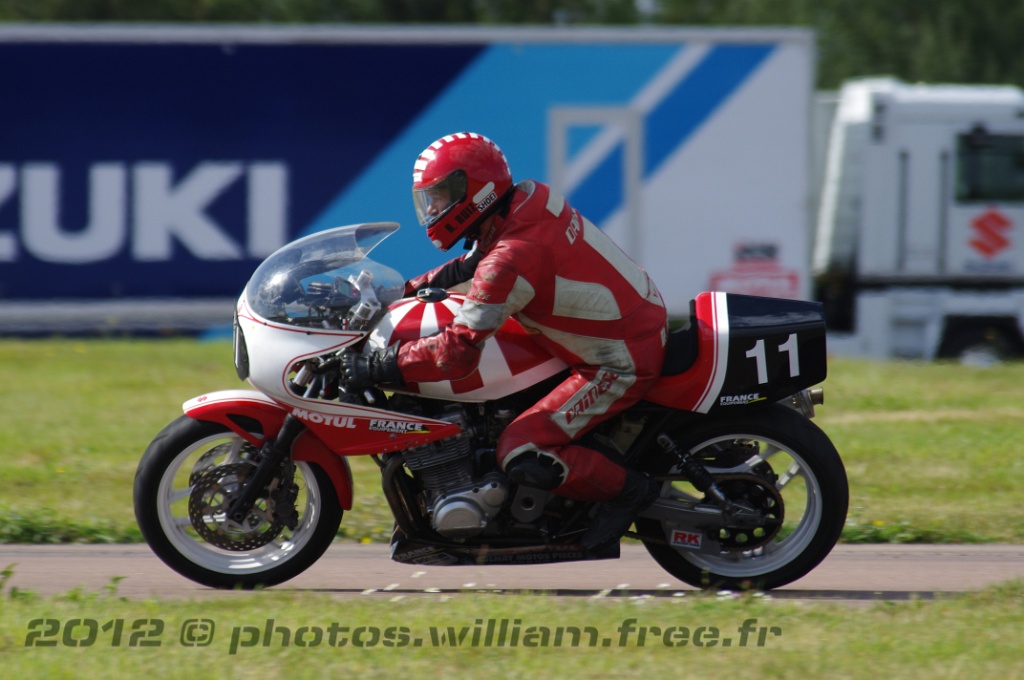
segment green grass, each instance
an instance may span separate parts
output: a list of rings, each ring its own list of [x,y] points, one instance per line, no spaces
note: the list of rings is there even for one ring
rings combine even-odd
[[[332,677],[339,668],[352,677],[393,678],[404,672],[411,677],[479,678],[481,673],[498,678],[556,678],[571,672],[578,677],[594,678],[709,677],[725,673],[732,678],[1024,678],[1018,635],[1024,627],[1024,582],[1013,582],[978,593],[927,601],[869,603],[862,607],[824,602],[810,604],[753,596],[725,598],[711,594],[638,598],[558,598],[545,595],[468,595],[344,596],[276,591],[223,594],[201,600],[126,601],[116,596],[116,582],[98,592],[73,591],[50,599],[10,590],[0,595],[0,649],[5,677],[32,678],[129,677],[152,676],[169,679],[202,677],[214,669],[231,678],[287,677],[296,679]],[[206,647],[182,644],[182,629],[197,618],[213,623],[212,641]],[[463,645],[451,646],[451,630],[465,633]],[[504,646],[499,645],[502,620],[505,624]],[[751,632],[744,638],[739,630],[746,623]]]
[[[132,481],[139,458],[154,435],[179,413],[183,401],[206,391],[244,387],[233,373],[230,343],[183,339],[131,340],[0,340],[0,408],[4,426],[0,430],[0,542],[111,542],[140,540],[132,510]],[[854,542],[1023,542],[1024,534],[1024,457],[1019,453],[1020,424],[1024,418],[1024,364],[1009,364],[993,369],[974,369],[955,365],[837,360],[831,362],[824,406],[819,407],[816,422],[832,437],[845,461],[851,485],[850,519],[843,540]],[[356,480],[356,505],[342,523],[342,539],[358,541],[385,540],[392,526],[373,463],[363,457],[351,460]]]
[[[1021,423],[1024,418],[1024,364],[1014,363],[990,369],[970,368],[952,364],[834,360],[825,387],[826,401],[815,421],[831,436],[844,460],[851,486],[851,504],[845,540],[875,542],[1021,542],[1024,538],[1024,459],[1019,452]]]
[[[198,600],[128,601],[118,596],[116,579],[95,593],[76,590],[49,599],[8,587],[0,572],[0,648],[5,678],[135,677],[194,678],[216,670],[233,678],[320,678],[344,672],[367,678],[421,677],[561,678],[568,672],[590,678],[707,677],[724,673],[736,678],[1024,678],[1018,642],[1024,625],[1024,581],[1012,582],[977,593],[934,600],[847,605],[745,596],[734,599],[704,593],[647,598],[557,598],[544,595],[446,594],[340,596],[279,590],[215,594]],[[0,340],[0,483],[0,541],[125,541],[139,538],[132,513],[131,486],[137,460],[152,437],[180,412],[181,402],[205,391],[240,387],[231,367],[229,344],[172,339],[156,341]],[[954,366],[834,360],[817,422],[832,436],[846,462],[851,484],[851,518],[843,540],[863,542],[1022,542],[1024,482],[1016,436],[1024,411],[1016,396],[1024,380],[1024,364],[984,370]],[[356,506],[342,524],[345,540],[378,540],[386,537],[390,522],[371,461],[355,459]],[[598,632],[598,645],[527,647],[526,632],[589,627]],[[181,630],[191,618],[215,623],[214,643],[201,648],[182,645]],[[482,644],[435,647],[430,636],[431,626],[479,632]],[[488,619],[518,627],[523,637],[520,645],[484,644]],[[150,626],[162,621],[158,647],[129,646],[136,622]],[[767,632],[764,645],[740,646],[738,629],[746,621]],[[343,647],[328,646],[330,626],[362,632]],[[622,623],[633,620],[647,631],[642,645],[637,631],[619,645]],[[691,638],[703,626],[702,637],[717,631],[719,644],[699,646]],[[664,645],[664,631],[677,643],[684,627],[691,641],[684,647]],[[268,618],[276,630],[289,629],[288,646],[279,631],[263,645]],[[26,646],[33,630],[55,646]],[[295,636],[304,628],[304,643],[323,635],[318,646],[300,647]],[[88,646],[66,644],[87,639],[95,621],[96,639]]]

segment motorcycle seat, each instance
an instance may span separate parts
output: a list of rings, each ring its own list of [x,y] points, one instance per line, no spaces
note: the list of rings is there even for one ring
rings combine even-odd
[[[684,325],[670,332],[667,339],[665,358],[661,372],[661,376],[672,376],[681,374],[690,368],[696,361],[698,354],[698,329],[693,302],[691,302],[691,315]]]

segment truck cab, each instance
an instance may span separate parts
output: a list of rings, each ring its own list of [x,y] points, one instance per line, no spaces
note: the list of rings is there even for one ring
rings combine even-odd
[[[840,91],[825,147],[820,205],[815,230],[812,269],[815,297],[824,303],[830,331],[830,349],[834,353],[885,358],[988,360],[1024,356],[1024,92],[1012,86],[909,85],[889,78],[849,81]]]

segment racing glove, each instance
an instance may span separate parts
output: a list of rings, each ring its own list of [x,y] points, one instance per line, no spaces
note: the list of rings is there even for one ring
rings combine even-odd
[[[382,383],[402,384],[402,377],[397,361],[398,344],[383,350],[378,350],[368,354],[346,353],[341,357],[342,361],[340,377],[340,382],[346,391],[357,391]]]

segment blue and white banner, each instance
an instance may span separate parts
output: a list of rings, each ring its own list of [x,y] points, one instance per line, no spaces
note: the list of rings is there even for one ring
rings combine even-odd
[[[234,298],[262,258],[289,240],[321,229],[364,221],[398,221],[404,228],[374,254],[411,277],[448,257],[432,249],[415,220],[410,194],[412,162],[426,145],[444,134],[469,129],[486,135],[503,147],[515,178],[549,181],[650,271],[676,314],[697,292],[715,286],[735,292],[775,292],[796,298],[805,294],[810,99],[814,58],[811,35],[803,31],[581,30],[419,30],[179,28],[53,29],[7,26],[0,36],[0,301]]]

